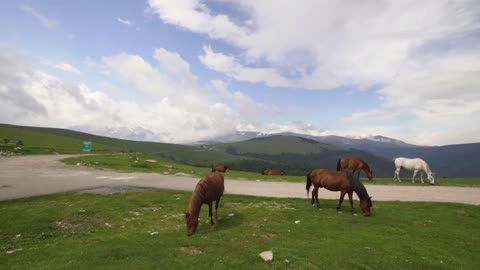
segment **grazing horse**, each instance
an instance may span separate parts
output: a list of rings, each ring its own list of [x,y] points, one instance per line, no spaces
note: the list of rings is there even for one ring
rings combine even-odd
[[[202,178],[197,184],[190,198],[188,209],[185,213],[185,218],[187,226],[187,235],[190,236],[195,232],[199,223],[198,219],[200,211],[202,204],[208,204],[209,208],[209,215],[211,223],[211,230],[214,230],[214,225],[217,221],[217,214],[219,202],[224,191],[224,178],[222,174],[218,173],[209,173],[207,176]],[[212,203],[215,202],[215,221],[214,223],[212,212]]]
[[[340,211],[345,194],[348,194],[352,215],[354,212],[352,196],[354,191],[360,199],[360,207],[365,217],[366,216],[370,216],[370,209],[372,206],[371,198],[364,186],[355,176],[344,171],[339,172],[337,171],[332,171],[324,169],[316,169],[307,174],[306,188],[307,192],[307,199],[308,197],[310,188],[312,184],[315,188],[312,191],[312,205],[319,207],[318,196],[318,192],[319,188],[324,188],[331,191],[341,191],[337,211]]]
[[[373,180],[373,171],[371,171],[368,165],[364,160],[356,158],[352,158],[345,157],[338,159],[337,166],[337,171],[342,171],[348,169],[352,169],[352,174],[354,174],[357,170],[358,172],[358,178],[360,178],[360,174],[362,170],[364,171],[367,176],[368,180]]]
[[[212,165],[211,170],[211,172],[221,172],[225,173],[229,168],[230,167],[218,164],[214,164],[216,165]]]
[[[287,173],[283,171],[279,170],[268,169],[264,169],[262,172],[262,175],[287,175]]]
[[[423,172],[425,172],[429,181],[431,185],[435,184],[434,174],[431,169],[429,165],[423,160],[419,158],[410,159],[408,158],[398,157],[393,160],[394,164],[395,164],[394,181],[397,180],[401,183],[400,176],[400,171],[402,168],[407,170],[414,171],[412,179],[412,183],[414,183],[416,174],[420,171],[421,182],[424,183],[423,178]]]

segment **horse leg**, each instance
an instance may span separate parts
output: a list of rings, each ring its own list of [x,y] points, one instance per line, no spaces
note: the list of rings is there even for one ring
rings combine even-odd
[[[208,202],[209,210],[209,215],[211,223],[210,229],[213,230],[214,228],[213,214],[212,211],[212,202],[210,202],[209,204]]]
[[[344,190],[341,190],[341,196],[340,194],[339,202],[336,208],[338,212],[339,211],[341,210],[341,205],[343,201],[344,197],[346,193]]]
[[[420,171],[420,176],[422,185],[424,183],[423,176],[423,171]]]
[[[319,187],[314,187],[312,191],[312,205],[315,207],[319,208],[318,197],[318,191]]]
[[[401,182],[401,180],[399,174],[401,169],[399,168],[398,167],[395,171],[396,179],[399,181],[397,182]]]
[[[215,206],[215,223],[219,222],[218,221],[218,205],[219,207],[220,198],[216,201]]]
[[[353,192],[351,191],[349,192],[348,193],[350,206],[351,208],[351,212],[353,215],[354,211],[353,202],[353,197],[352,199]]]
[[[315,196],[315,187],[314,187],[311,194],[312,198],[311,196],[311,202],[314,207],[315,205],[315,198],[314,200]]]
[[[415,180],[414,180],[416,175],[418,172],[418,170],[414,170],[413,177],[412,178],[412,182],[413,184]]]
[[[358,174],[357,177],[360,181],[360,176],[361,170],[358,170]]]

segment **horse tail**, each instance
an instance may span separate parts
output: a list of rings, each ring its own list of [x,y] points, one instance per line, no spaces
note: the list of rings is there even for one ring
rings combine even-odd
[[[307,177],[306,183],[307,197],[307,198],[309,197],[309,193],[311,185],[312,185],[311,181],[311,177],[310,176],[311,172],[309,172],[306,177]]]
[[[339,158],[337,162],[337,171],[341,171],[341,158]]]

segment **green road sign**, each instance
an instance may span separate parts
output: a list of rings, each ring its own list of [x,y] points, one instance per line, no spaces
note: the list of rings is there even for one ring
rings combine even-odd
[[[92,150],[92,143],[88,141],[84,141],[82,144],[82,152],[91,152]]]

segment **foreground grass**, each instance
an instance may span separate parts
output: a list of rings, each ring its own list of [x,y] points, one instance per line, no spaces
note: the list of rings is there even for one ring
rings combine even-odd
[[[205,224],[208,207],[202,207],[201,220],[197,233],[187,238],[182,212],[187,206],[189,193],[158,191],[149,191],[108,195],[74,194],[61,194],[0,202],[0,269],[228,269],[468,269],[474,269],[479,266],[480,238],[480,207],[459,204],[374,202],[373,216],[368,217],[337,214],[334,208],[337,201],[322,201],[320,210],[313,208],[306,199],[276,199],[225,195],[219,209],[219,222],[215,231],[209,231],[209,224]],[[258,256],[259,252],[272,249],[274,256],[273,262],[263,262]],[[22,249],[12,254],[5,253],[16,249]]]
[[[123,172],[151,172],[165,174],[185,173],[198,177],[203,177],[212,169],[204,167],[198,167],[186,165],[169,160],[143,154],[115,154],[113,155],[104,155],[84,156],[65,159],[64,162],[68,164],[76,164],[78,163],[99,168],[105,168],[112,169]],[[305,176],[266,176],[259,173],[230,170],[226,172],[226,177],[231,178],[254,180],[294,182],[305,182]],[[436,185],[447,186],[480,186],[480,179],[458,178],[440,178],[436,180]],[[421,184],[418,177],[415,184],[411,183],[411,174],[407,177],[404,177],[401,183],[394,182],[392,178],[375,178],[374,181],[369,181],[365,178],[361,179],[367,184],[393,185],[429,185],[428,179],[424,178],[425,184]],[[151,163],[145,160],[154,160],[157,162]]]

